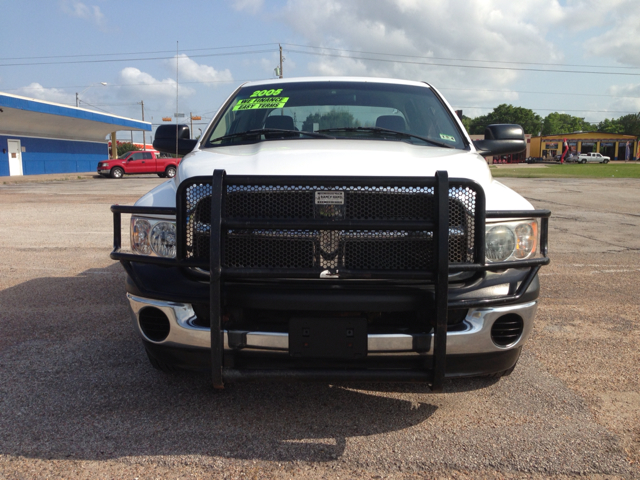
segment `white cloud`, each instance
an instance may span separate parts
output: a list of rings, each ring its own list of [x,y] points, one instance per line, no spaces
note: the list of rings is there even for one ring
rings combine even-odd
[[[500,60],[507,62],[529,61],[537,57],[552,62],[560,62],[563,56],[556,47],[545,38],[549,30],[564,17],[557,0],[453,0],[445,2],[436,2],[421,0],[378,0],[374,3],[370,0],[328,0],[313,4],[303,0],[289,0],[284,18],[311,45],[344,50],[323,52],[353,58],[340,58],[328,56],[313,56],[290,52],[298,62],[308,59],[308,70],[317,75],[350,75],[385,76],[429,81],[437,86],[488,86],[496,90],[510,84],[520,75],[515,71],[448,67],[441,64],[488,66],[509,66],[505,64],[464,62],[460,59],[481,61]],[[376,56],[365,52],[377,52],[390,54],[381,58],[388,61],[372,61]],[[500,99],[505,96],[499,92],[483,96]],[[288,50],[302,50],[291,46]],[[346,52],[352,49],[361,53]],[[465,98],[464,92],[457,97]]]
[[[162,80],[158,80],[151,75],[133,67],[126,67],[119,73],[121,86],[118,87],[118,98],[134,101],[140,101],[140,98],[150,102],[152,101],[163,108],[170,111],[175,106],[176,92],[176,83],[175,79],[167,78]],[[179,93],[181,98],[189,97],[195,94],[195,90],[186,86],[179,86]]]
[[[75,0],[61,0],[60,5],[63,11],[72,16],[88,20],[94,23],[103,29],[105,25],[105,19],[104,15],[101,11],[99,6],[93,5],[87,5],[82,2]]]
[[[40,83],[34,82],[27,86],[19,88],[15,92],[16,95],[52,102],[70,105],[75,105],[75,94],[66,92],[60,89],[43,87]]]
[[[640,112],[640,84],[628,84],[626,85],[615,85],[610,87],[608,93],[617,97],[619,97],[612,101],[608,108],[614,112],[627,111],[630,113]],[[611,116],[615,118],[624,115],[622,113],[616,113]]]
[[[557,19],[563,27],[574,31],[583,31],[594,27],[601,31],[605,30],[610,26],[609,21],[620,14],[626,15],[635,11],[637,2],[636,0],[609,0],[605,3],[600,0],[568,0],[561,10],[560,18]]]
[[[630,10],[624,15],[615,15],[610,21],[606,22],[610,28],[603,33],[586,41],[585,46],[586,52],[592,55],[600,57],[611,58],[623,64],[636,66],[640,66],[640,12],[637,8]]]
[[[246,11],[250,13],[255,14],[259,12],[264,4],[264,0],[233,0],[233,8],[239,11]]]
[[[184,54],[179,54],[179,78],[186,81],[192,81],[205,83],[209,86],[215,86],[221,82],[228,82],[233,81],[233,77],[230,71],[227,69],[219,71],[210,66],[199,64]],[[176,56],[172,60],[167,60],[167,65],[175,71],[176,61]]]

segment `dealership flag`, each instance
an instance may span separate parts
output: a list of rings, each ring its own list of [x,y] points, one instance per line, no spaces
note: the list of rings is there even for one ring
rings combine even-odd
[[[563,152],[561,158],[561,163],[564,163],[564,160],[569,148],[569,146],[566,138],[564,139],[563,148]]]
[[[629,160],[630,158],[630,145],[628,140],[626,143],[625,161]]]

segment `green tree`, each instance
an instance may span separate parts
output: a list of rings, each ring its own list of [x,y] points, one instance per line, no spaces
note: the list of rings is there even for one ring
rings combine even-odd
[[[625,115],[617,119],[623,130],[622,132],[615,132],[617,133],[621,133],[629,135],[640,136],[640,113],[635,114],[631,114]]]
[[[584,118],[577,117],[567,114],[553,112],[546,116],[543,122],[542,135],[551,135],[581,131],[592,131],[596,129],[596,126],[584,120]]]
[[[118,156],[121,156],[131,151],[135,151],[140,149],[139,148],[133,144],[129,142],[125,142],[127,143],[122,143],[117,146],[117,152]]]
[[[303,123],[302,130],[305,131],[313,131],[313,123],[319,123],[319,129],[346,127],[355,127],[360,126],[360,122],[355,119],[352,114],[346,111],[332,110],[329,112],[324,114],[316,113],[308,115],[308,116]]]
[[[497,107],[489,114],[474,118],[471,122],[469,134],[484,134],[485,127],[491,124],[517,124],[521,125],[526,133],[538,135],[542,128],[543,123],[542,118],[532,110],[507,104],[502,104]]]
[[[620,134],[624,133],[624,126],[620,123],[618,119],[612,119],[604,118],[606,119],[598,123],[597,127],[597,131],[600,132]]]
[[[472,123],[473,119],[469,117],[463,115],[461,120],[463,125],[467,131],[468,132],[470,132],[472,125]]]

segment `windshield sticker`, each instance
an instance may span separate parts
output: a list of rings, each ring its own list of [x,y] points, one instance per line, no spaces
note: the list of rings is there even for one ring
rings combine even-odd
[[[241,100],[233,107],[233,111],[237,111],[257,109],[274,109],[283,108],[289,99],[289,97],[258,97],[256,98],[249,98]]]
[[[273,89],[269,90],[260,90],[253,92],[253,93],[250,97],[275,96],[280,95],[283,89]]]
[[[444,134],[441,133],[440,136],[441,139],[452,142],[456,142],[456,140],[454,136],[452,136]]]

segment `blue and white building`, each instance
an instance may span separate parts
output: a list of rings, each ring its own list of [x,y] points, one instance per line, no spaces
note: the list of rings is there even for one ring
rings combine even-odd
[[[115,131],[151,131],[151,123],[64,105],[2,93],[0,93],[0,176],[66,173],[95,171],[99,161],[109,157],[108,134],[115,140]]]

